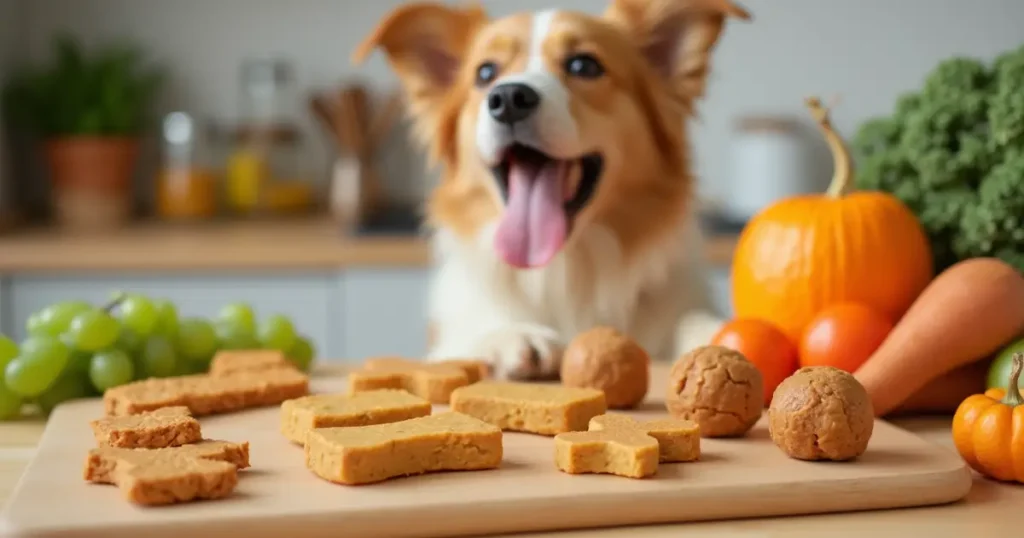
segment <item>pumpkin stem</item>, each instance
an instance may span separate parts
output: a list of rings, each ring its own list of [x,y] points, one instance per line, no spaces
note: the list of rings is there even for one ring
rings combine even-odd
[[[816,97],[810,97],[805,100],[806,105],[817,123],[831,151],[834,163],[834,174],[827,191],[827,196],[837,198],[843,196],[849,187],[853,176],[853,168],[850,153],[844,141],[832,126],[829,109]]]
[[[1003,404],[1010,406],[1018,406],[1024,404],[1024,400],[1019,389],[1019,379],[1024,368],[1024,353],[1020,352],[1016,352],[1012,357],[1012,366],[1005,396],[1002,401]]]

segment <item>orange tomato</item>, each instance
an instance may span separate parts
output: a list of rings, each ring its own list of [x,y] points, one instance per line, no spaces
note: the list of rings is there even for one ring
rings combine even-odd
[[[776,387],[796,370],[798,365],[797,348],[782,331],[770,323],[755,319],[736,319],[725,324],[711,340],[711,344],[730,348],[742,354],[755,365],[762,374],[763,380],[765,405],[769,405]]]
[[[877,350],[893,328],[893,323],[883,314],[860,303],[843,302],[827,307],[814,317],[803,334],[799,346],[800,366],[831,366],[853,373]]]

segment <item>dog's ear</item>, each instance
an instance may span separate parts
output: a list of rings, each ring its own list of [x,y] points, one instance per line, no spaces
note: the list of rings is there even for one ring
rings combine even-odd
[[[396,9],[383,19],[375,30],[355,51],[352,61],[359,63],[378,47],[384,50],[391,66],[399,77],[405,90],[410,112],[419,119],[424,119],[440,106],[453,85],[468,48],[476,32],[486,21],[486,15],[479,5],[458,7],[437,3],[412,3]]]
[[[746,10],[728,0],[613,0],[605,14],[606,18],[624,29],[633,40],[656,73],[666,79],[679,98],[694,99],[702,97],[710,67],[710,55],[720,35],[726,19],[730,16],[749,21],[750,15]]]

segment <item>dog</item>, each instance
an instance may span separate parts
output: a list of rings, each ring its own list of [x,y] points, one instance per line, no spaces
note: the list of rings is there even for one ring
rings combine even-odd
[[[457,6],[435,3],[410,3],[389,13],[354,53],[356,62],[381,48],[402,85],[415,138],[428,151],[432,163],[441,167],[443,176],[426,201],[425,218],[438,264],[428,300],[434,334],[429,360],[471,357],[489,360],[497,377],[511,379],[557,378],[563,350],[576,334],[599,325],[614,327],[635,339],[655,358],[679,353],[679,327],[686,314],[707,311],[709,303],[694,205],[695,194],[686,124],[704,92],[713,50],[728,19],[750,19],[748,11],[728,0],[613,0],[601,16],[557,10],[517,14],[491,20],[479,5]]]

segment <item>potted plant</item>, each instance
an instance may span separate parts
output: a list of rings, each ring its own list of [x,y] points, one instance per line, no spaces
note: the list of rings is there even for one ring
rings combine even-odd
[[[3,91],[4,115],[12,129],[18,130],[38,141],[43,149],[50,176],[53,207],[58,222],[76,229],[106,227],[123,223],[130,216],[133,203],[132,181],[139,153],[140,139],[149,119],[149,110],[161,80],[160,72],[144,66],[140,51],[132,46],[112,45],[88,54],[74,38],[62,34],[55,39],[54,56],[48,66],[17,72]]]

